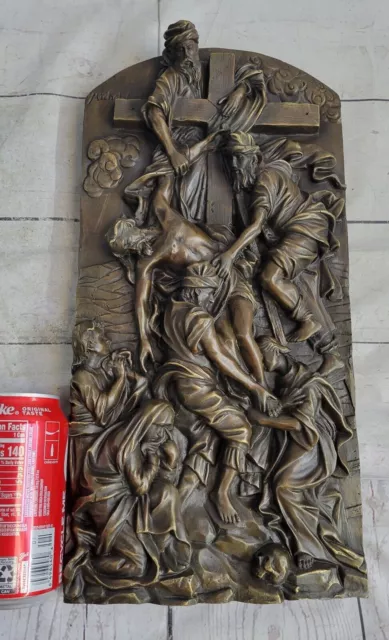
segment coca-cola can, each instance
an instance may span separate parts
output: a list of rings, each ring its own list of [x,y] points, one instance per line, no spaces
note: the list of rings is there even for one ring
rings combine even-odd
[[[65,521],[66,461],[68,426],[57,396],[38,394],[2,394],[0,398],[0,607],[12,608],[24,605],[39,604],[62,584],[62,565]]]

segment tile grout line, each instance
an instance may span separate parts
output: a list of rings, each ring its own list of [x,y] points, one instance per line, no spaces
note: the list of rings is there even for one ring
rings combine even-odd
[[[158,56],[162,55],[161,54],[161,0],[157,0],[157,18],[158,28],[157,47]]]
[[[173,610],[171,606],[168,606],[167,623],[167,640],[174,640],[173,637]]]
[[[358,608],[360,620],[362,635],[362,640],[366,640],[366,633],[363,615],[360,599],[361,598],[357,598]]]
[[[339,101],[344,102],[350,102],[348,103],[357,102],[389,102],[389,98],[351,98],[349,99],[342,99]]]
[[[85,616],[83,634],[83,640],[87,640],[86,639],[88,628],[88,604],[86,604],[85,607]]]
[[[55,217],[30,217],[26,216],[16,217],[9,217],[5,216],[0,218],[0,222],[31,222],[51,221],[66,222],[75,222],[79,223],[81,219],[77,218]]]
[[[0,99],[15,98],[23,97],[38,96],[48,96],[61,97],[69,99],[84,100],[86,99],[86,97],[69,95],[70,94],[66,94],[51,92],[28,92],[30,93],[10,94],[0,94]]]
[[[359,344],[382,345],[388,345],[389,343],[389,341],[352,341],[351,345],[352,344]]]
[[[21,342],[0,342],[0,346],[48,346],[67,345],[71,345],[73,341],[62,341],[54,342],[56,341],[42,342],[23,342],[19,341]]]
[[[77,96],[53,92],[28,92],[30,93],[10,94],[0,94],[0,99],[8,99],[24,97],[43,96],[51,96],[77,100],[85,100],[88,96]],[[352,103],[375,102],[389,103],[389,98],[373,98],[356,98],[340,99],[340,103]],[[157,0],[158,12],[158,55],[161,55],[160,48],[161,50],[160,25],[160,4],[161,0]]]

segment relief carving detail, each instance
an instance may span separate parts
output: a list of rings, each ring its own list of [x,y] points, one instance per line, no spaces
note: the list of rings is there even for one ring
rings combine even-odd
[[[345,194],[341,165],[333,150],[341,135],[338,97],[316,80],[280,62],[239,52],[199,50],[199,36],[193,23],[183,20],[168,26],[159,73],[152,60],[127,70],[97,88],[98,95],[126,94],[125,80],[140,91],[127,99],[117,98],[113,109],[86,104],[94,139],[85,139],[87,163],[77,318],[73,339],[74,358],[71,391],[69,518],[65,570],[65,597],[68,602],[185,604],[229,602],[274,603],[289,599],[367,595],[367,581],[359,516],[347,517],[358,490],[350,345]],[[103,210],[88,199],[107,194]],[[319,122],[324,120],[328,129],[323,137]],[[98,136],[111,128],[112,136]]]

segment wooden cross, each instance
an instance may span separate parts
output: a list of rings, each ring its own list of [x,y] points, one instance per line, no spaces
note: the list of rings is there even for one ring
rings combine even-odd
[[[218,109],[217,103],[220,98],[230,93],[234,86],[235,66],[235,53],[215,52],[210,54],[208,97],[204,99],[181,98],[176,101],[173,114],[173,126],[196,125],[207,127]],[[318,105],[306,103],[283,103],[267,103],[251,132],[257,132],[287,134],[313,134],[318,133],[320,125],[320,114]],[[208,159],[207,223],[232,224],[233,195],[231,186],[226,178],[223,167],[221,153],[209,153]],[[140,110],[146,101],[145,97],[136,99],[116,99],[114,109],[114,126],[129,129],[138,128],[145,124]]]

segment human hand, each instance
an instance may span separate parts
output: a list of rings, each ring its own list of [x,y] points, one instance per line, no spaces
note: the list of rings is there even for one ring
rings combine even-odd
[[[264,75],[263,70],[258,70],[255,78],[257,85],[265,87],[266,85],[266,83]]]
[[[125,364],[131,368],[133,364],[132,359],[132,352],[127,349],[121,349],[115,352],[115,357],[119,357],[119,358],[124,360]]]
[[[273,395],[258,384],[253,389],[253,394],[256,402],[257,408],[260,412],[268,414],[271,417],[278,417],[282,410],[282,405],[280,401]]]
[[[266,412],[269,416],[274,418],[279,416],[281,414],[282,410],[282,405],[281,403],[276,397],[271,394],[269,394],[266,400]]]
[[[217,130],[207,136],[206,141],[207,139],[207,145],[208,151],[217,149],[226,139],[230,134],[230,130],[227,128],[222,128]]]
[[[229,95],[222,98],[218,101],[218,105],[223,105],[221,110],[221,114],[223,118],[228,118],[232,116],[240,107],[245,98],[246,94],[246,90],[244,86],[239,86],[230,93]]]
[[[141,342],[140,355],[140,367],[143,372],[147,375],[147,362],[149,358],[153,364],[155,360],[150,342],[148,338],[144,338]]]
[[[118,352],[113,352],[111,355],[111,365],[113,374],[117,377],[121,377],[125,376],[126,372],[127,357],[124,353]]]
[[[227,251],[212,259],[212,265],[216,267],[217,274],[221,277],[227,277],[231,272],[233,265],[233,258],[230,253]]]
[[[282,405],[284,409],[290,410],[299,406],[304,402],[305,398],[305,394],[302,390],[298,389],[293,389],[286,397],[282,399]]]
[[[174,151],[169,155],[169,159],[172,166],[174,170],[175,176],[182,176],[186,174],[189,168],[189,162],[186,156],[175,148]]]
[[[162,445],[161,450],[163,454],[163,465],[167,470],[172,471],[176,469],[178,464],[179,456],[179,452],[178,448],[176,444],[173,440],[168,440]]]
[[[276,245],[279,241],[279,238],[271,228],[266,225],[264,225],[262,229],[262,231],[266,244],[269,248]]]

